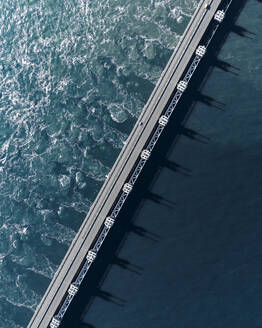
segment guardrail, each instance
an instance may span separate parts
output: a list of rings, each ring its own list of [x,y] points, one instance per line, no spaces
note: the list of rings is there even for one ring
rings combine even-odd
[[[164,129],[167,125],[169,120],[179,101],[186,89],[201,60],[206,53],[207,49],[215,34],[219,26],[223,21],[226,13],[232,1],[233,0],[228,0],[220,10],[218,10],[214,16],[214,24],[209,32],[207,40],[196,48],[195,54],[188,69],[184,75],[182,80],[180,80],[176,87],[176,91],[166,110],[161,115],[151,137],[143,151],[142,151],[135,167],[132,171],[129,180],[123,185],[122,192],[119,196],[117,201],[111,212],[108,213],[108,217],[105,218],[104,225],[96,239],[94,244],[87,254],[86,259],[81,269],[74,282],[72,282],[68,290],[68,293],[63,302],[58,312],[53,318],[50,324],[50,328],[58,328],[71,302],[78,291],[81,284],[98,253],[103,243],[115,221],[122,207],[127,199],[129,194],[132,190],[135,183],[143,169]],[[208,2],[206,7],[208,11]]]

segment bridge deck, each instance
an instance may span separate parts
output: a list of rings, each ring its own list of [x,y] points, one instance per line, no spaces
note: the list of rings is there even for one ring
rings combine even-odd
[[[49,286],[34,314],[27,328],[47,328],[66,294],[69,287],[79,270],[85,259],[88,252],[104,223],[105,218],[108,216],[132,170],[135,166],[142,150],[149,139],[158,121],[161,114],[164,110],[175,88],[186,68],[216,11],[222,0],[210,0],[211,7],[207,10],[205,6],[206,1],[201,1],[178,44],[143,110],[126,143],[101,189],[91,208],[79,230]],[[142,126],[139,122],[143,122]]]

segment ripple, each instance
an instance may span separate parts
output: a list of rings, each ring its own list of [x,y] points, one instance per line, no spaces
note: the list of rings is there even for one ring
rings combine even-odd
[[[1,296],[0,305],[0,328],[25,327],[54,273],[114,162],[153,88],[197,3],[193,0],[172,0],[152,1],[146,4],[143,0],[98,1],[68,0],[58,3],[54,1],[1,0],[0,25],[0,123],[0,280]]]

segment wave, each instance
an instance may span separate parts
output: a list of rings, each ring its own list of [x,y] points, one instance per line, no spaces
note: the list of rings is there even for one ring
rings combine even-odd
[[[26,325],[74,236],[114,162],[172,52],[197,4],[195,0],[168,0],[145,2],[141,0],[103,1],[66,0],[58,3],[44,0],[39,2],[0,0],[2,9],[0,14],[0,124],[0,285],[2,292],[0,303],[0,328],[18,328]]]

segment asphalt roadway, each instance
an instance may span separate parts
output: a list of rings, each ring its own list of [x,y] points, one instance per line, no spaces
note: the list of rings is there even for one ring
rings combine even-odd
[[[85,219],[74,239],[55,275],[34,314],[27,328],[47,328],[65,296],[70,285],[73,281],[84,261],[87,253],[97,236],[115,202],[122,190],[123,186],[135,165],[140,154],[148,140],[176,86],[185,70],[210,22],[222,0],[212,0],[208,1],[201,1],[172,55],[139,118],[116,161]],[[210,8],[206,8],[206,3],[210,3]],[[139,122],[143,122],[142,126]]]

